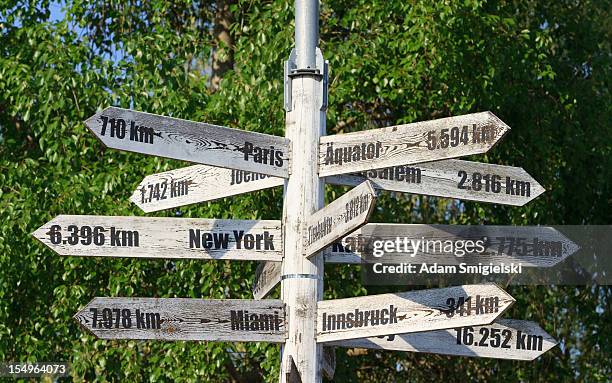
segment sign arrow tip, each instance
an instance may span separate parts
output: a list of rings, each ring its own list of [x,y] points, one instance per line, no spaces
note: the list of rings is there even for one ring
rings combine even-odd
[[[504,130],[504,133],[511,130],[511,128],[502,120],[498,117],[492,112],[490,111],[485,112],[489,115],[489,117],[497,123],[497,125],[501,126]]]

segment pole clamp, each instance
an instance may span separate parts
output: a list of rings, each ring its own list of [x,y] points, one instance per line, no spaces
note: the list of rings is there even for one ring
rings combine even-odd
[[[286,274],[281,276],[281,281],[287,279],[309,279],[322,280],[322,277],[319,276],[315,274]]]
[[[328,102],[328,61],[324,59],[321,51],[317,46],[316,51],[316,68],[301,69],[297,69],[296,58],[297,60],[295,47],[291,52],[287,61],[285,61],[284,70],[284,102],[285,110],[289,113],[292,109],[292,78],[300,76],[307,75],[319,77],[320,81],[322,94],[320,110],[324,111],[327,110]]]

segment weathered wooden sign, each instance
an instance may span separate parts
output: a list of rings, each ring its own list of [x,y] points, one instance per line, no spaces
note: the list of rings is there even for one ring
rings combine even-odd
[[[376,198],[376,193],[369,181],[366,181],[352,189],[306,219],[305,244],[305,256],[311,256],[343,236],[348,234],[366,223],[369,216],[374,207]]]
[[[403,165],[380,169],[370,170],[355,174],[338,175],[326,177],[324,182],[339,185],[358,185],[367,179],[371,181],[376,189],[484,202],[521,206],[534,199],[546,190],[522,168],[451,159],[412,165]]]
[[[471,264],[482,262],[483,264],[520,263],[522,267],[550,267],[562,261],[578,250],[579,246],[552,227],[538,226],[446,225],[398,224],[376,224],[366,225],[329,247],[325,253],[325,262],[336,263],[360,263],[364,261],[390,263],[407,262],[417,264],[457,265],[462,263]]]
[[[319,159],[319,177],[365,171],[458,157],[487,152],[511,129],[490,111],[459,116],[338,135],[323,136],[320,140]]]
[[[61,255],[124,257],[162,258],[219,259],[246,260],[273,260],[280,261],[282,257],[281,222],[272,220],[228,220],[206,219],[111,216],[59,215],[35,231],[32,235],[56,252]]]
[[[347,348],[363,348],[418,352],[475,357],[521,360],[534,360],[557,344],[555,340],[535,323],[531,321],[508,319],[499,319],[489,325],[473,327],[469,326],[450,329],[404,334],[335,341],[328,343]]]
[[[283,302],[279,300],[239,300],[235,299],[217,300],[174,298],[118,298],[96,297],[74,316],[81,325],[97,337],[103,339],[139,339],[229,341],[261,341],[279,343],[284,342],[286,337],[285,310]]]
[[[234,169],[223,168],[205,165],[196,165],[146,176],[129,199],[145,212],[150,212],[202,202],[210,201],[221,198],[244,193],[284,185],[284,179],[263,174]]]
[[[280,262],[264,261],[266,262],[260,262],[256,270],[255,281],[253,287],[253,295],[255,299],[262,299],[281,281],[282,267],[282,263]]]
[[[483,285],[467,285],[445,288],[414,291],[391,294],[384,294],[342,299],[319,301],[317,311],[317,334],[316,339],[318,343],[346,339],[350,339],[392,334],[417,332],[465,326],[485,325],[491,323],[505,312],[515,301],[511,296],[493,283]]]
[[[285,138],[191,121],[157,115],[113,107],[109,107],[86,120],[85,124],[106,146],[110,148],[229,168],[288,178],[289,140]]]

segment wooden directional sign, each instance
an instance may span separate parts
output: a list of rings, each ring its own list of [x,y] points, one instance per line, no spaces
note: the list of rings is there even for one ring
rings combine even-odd
[[[422,122],[351,133],[321,137],[319,152],[319,176],[326,176],[364,171],[458,157],[487,152],[511,129],[491,112],[477,113]]]
[[[145,212],[150,212],[213,200],[239,194],[284,185],[284,179],[263,174],[240,170],[203,165],[196,165],[183,168],[146,176],[136,189],[130,199],[134,203]]]
[[[365,348],[429,353],[475,357],[521,360],[533,360],[555,346],[557,342],[534,322],[521,320],[507,319],[499,319],[490,325],[471,327],[471,326],[425,332],[394,335],[335,341],[328,344],[349,348]]]
[[[454,287],[406,292],[402,293],[373,295],[353,298],[319,301],[317,311],[317,343],[337,340],[359,338],[402,333],[408,333],[466,326],[485,325],[491,323],[505,312],[515,301],[511,296],[493,283],[483,285],[466,285]]]
[[[274,260],[278,261],[282,260],[281,221],[229,220],[145,217],[90,216],[77,215],[59,215],[35,231],[32,235],[60,255],[162,258],[221,259],[244,260]]]
[[[521,206],[534,199],[546,190],[522,168],[458,160],[443,160],[415,165],[404,165],[374,170],[353,174],[330,176],[325,178],[326,183],[341,185],[358,185],[367,179],[371,181],[376,189],[476,201]]]
[[[280,282],[282,271],[282,262],[277,262],[268,261],[264,262],[260,262],[256,270],[255,281],[253,287],[253,295],[255,299],[262,299]]]
[[[381,262],[392,263],[408,262],[418,264],[458,265],[462,263],[471,264],[500,264],[519,263],[524,267],[550,267],[560,262],[578,250],[579,246],[552,227],[536,226],[442,225],[403,224],[367,224],[350,235],[337,242],[326,251],[325,260],[331,263],[361,263],[366,259],[370,262],[378,262],[378,255]]]
[[[343,236],[348,234],[366,223],[369,216],[374,207],[376,198],[376,193],[369,181],[365,181],[306,219],[305,244],[306,242],[305,255],[309,257]]]
[[[279,300],[213,300],[174,298],[116,298],[96,297],[74,316],[79,323],[98,338],[105,339],[146,339],[169,340],[242,341],[260,341],[280,343],[285,341],[286,336],[285,311],[283,302]]]
[[[285,138],[168,117],[113,107],[109,107],[86,120],[85,124],[107,147],[134,152],[199,163],[266,174],[279,177],[288,177],[289,141]]]

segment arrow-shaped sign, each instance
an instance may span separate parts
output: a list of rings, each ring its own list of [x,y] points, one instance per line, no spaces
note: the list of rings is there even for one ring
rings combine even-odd
[[[534,360],[557,344],[555,340],[535,323],[530,321],[507,319],[500,319],[489,325],[472,327],[471,326],[425,332],[394,335],[335,341],[330,344],[347,348],[363,348],[418,352],[475,357],[521,360]]]
[[[348,234],[366,223],[369,216],[374,207],[376,198],[376,193],[372,186],[371,182],[365,181],[320,210],[316,212],[306,219],[305,244],[305,256],[311,256],[343,236]]]
[[[579,246],[551,227],[539,226],[440,225],[404,224],[368,224],[333,245],[326,251],[325,260],[331,263],[360,263],[366,260],[370,262],[397,263],[406,262],[416,264],[421,263],[445,265],[490,263],[496,264],[516,262],[525,267],[550,267],[562,261],[578,250]]]
[[[260,262],[256,270],[255,281],[253,287],[253,295],[255,299],[262,299],[281,281],[282,267],[282,263],[280,262],[264,261],[266,262]]]
[[[460,199],[509,205],[521,206],[534,199],[546,190],[522,168],[458,160],[444,160],[433,162],[396,166],[388,168],[367,171],[357,174],[337,175],[324,178],[326,183],[341,185],[358,185],[367,179],[371,181],[376,189]]]
[[[351,173],[458,157],[487,152],[511,129],[491,112],[477,113],[422,122],[351,133],[321,137],[319,152],[319,173],[320,177],[340,174]]]
[[[196,165],[146,176],[136,189],[130,199],[134,203],[145,212],[152,212],[201,202],[210,201],[221,198],[244,193],[283,185],[284,179],[263,174],[240,170],[203,165]]]
[[[414,291],[391,294],[384,294],[342,299],[326,300],[318,302],[317,315],[317,342],[324,342],[402,333],[409,333],[465,326],[485,325],[491,323],[503,314],[515,301],[511,296],[494,284],[466,285],[446,288]]]
[[[213,300],[174,298],[118,298],[96,297],[81,310],[74,317],[82,326],[97,337],[103,339],[142,339],[175,340],[236,341],[260,341],[280,343],[285,341],[286,336],[285,313],[283,301],[277,300]]]
[[[289,140],[285,138],[191,121],[157,115],[113,107],[109,107],[86,120],[85,124],[107,147],[111,148],[193,162],[266,174],[279,177],[288,178]]]
[[[61,255],[158,258],[224,259],[241,260],[282,260],[281,222],[272,220],[231,220],[141,217],[67,215],[59,215],[35,231],[32,235],[56,252]]]

